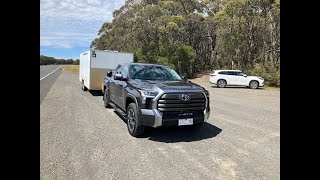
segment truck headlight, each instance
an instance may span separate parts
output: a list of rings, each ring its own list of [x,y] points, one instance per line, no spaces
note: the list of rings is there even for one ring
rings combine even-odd
[[[143,104],[146,102],[146,98],[154,98],[158,93],[158,92],[151,90],[150,91],[146,90],[137,90],[139,91],[141,96],[141,100]]]

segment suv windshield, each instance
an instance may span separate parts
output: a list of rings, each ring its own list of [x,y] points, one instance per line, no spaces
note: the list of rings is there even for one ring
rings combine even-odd
[[[149,80],[171,81],[181,81],[182,79],[177,72],[170,68],[165,66],[149,65],[131,65],[129,70],[130,76],[132,79]]]

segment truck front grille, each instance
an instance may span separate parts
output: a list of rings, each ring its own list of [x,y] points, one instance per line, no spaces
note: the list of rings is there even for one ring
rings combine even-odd
[[[167,111],[171,112],[174,111],[178,112],[187,111],[197,111],[204,110],[205,108],[205,98],[203,94],[201,93],[170,93],[166,94],[163,94],[158,101],[157,106],[158,110],[162,112],[167,112]],[[183,101],[181,97],[184,94],[189,96],[189,98],[187,101]]]

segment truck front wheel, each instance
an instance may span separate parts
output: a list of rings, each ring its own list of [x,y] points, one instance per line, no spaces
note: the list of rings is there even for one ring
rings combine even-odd
[[[135,103],[130,103],[127,108],[126,117],[127,115],[127,127],[130,135],[136,137],[143,134],[144,132],[144,127],[139,125],[138,116],[137,108]]]

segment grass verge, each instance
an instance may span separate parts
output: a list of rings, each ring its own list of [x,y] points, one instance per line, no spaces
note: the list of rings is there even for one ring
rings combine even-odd
[[[276,92],[280,92],[280,88],[278,87],[265,86],[264,89],[267,90]]]
[[[79,65],[63,65],[61,66],[62,68],[62,72],[67,73],[75,74],[79,74]]]

